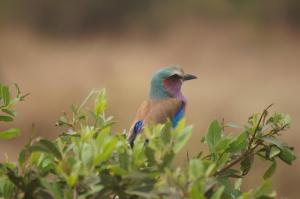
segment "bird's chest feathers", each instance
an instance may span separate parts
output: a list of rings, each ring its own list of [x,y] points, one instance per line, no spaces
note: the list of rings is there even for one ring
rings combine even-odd
[[[186,103],[184,101],[176,99],[177,98],[172,98],[170,99],[162,100],[158,100],[152,101],[151,106],[149,106],[148,118],[149,120],[147,121],[157,123],[157,122],[161,123],[165,122],[169,118],[172,122],[175,127],[178,122],[184,115]]]

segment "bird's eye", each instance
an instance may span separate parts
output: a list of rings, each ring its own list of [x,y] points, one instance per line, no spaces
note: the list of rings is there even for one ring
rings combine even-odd
[[[179,79],[183,77],[178,74],[174,74],[172,75],[168,78]]]

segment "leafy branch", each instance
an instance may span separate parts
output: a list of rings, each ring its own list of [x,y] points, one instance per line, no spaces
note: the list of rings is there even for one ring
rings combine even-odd
[[[224,145],[223,151],[221,155],[219,155],[219,160],[222,159],[223,155],[229,152],[234,152],[227,157],[229,157],[227,163],[216,171],[212,176],[219,177],[225,176],[230,177],[240,178],[244,176],[249,172],[254,156],[259,155],[265,159],[274,162],[271,166],[272,170],[276,163],[275,158],[278,157],[289,165],[295,158],[290,146],[289,147],[275,137],[279,136],[279,132],[287,130],[290,126],[290,119],[288,115],[286,115],[275,113],[271,117],[267,119],[268,111],[273,104],[272,104],[265,108],[261,114],[255,114],[250,117],[243,133],[238,137],[229,141],[227,137],[221,135],[224,128],[222,127],[209,128],[206,138],[208,145],[214,145],[209,149],[212,153],[204,158],[213,158],[215,154],[214,146],[216,149],[223,141],[228,141],[227,146]],[[241,164],[241,171],[231,169],[238,164]],[[237,152],[233,149],[240,146],[240,152],[236,153]],[[276,150],[276,153],[270,154],[271,149]],[[264,176],[271,177],[270,173]],[[212,140],[212,138],[218,138],[218,140]],[[261,155],[264,151],[265,155]],[[269,168],[266,172],[270,172]],[[241,135],[245,135],[242,138]],[[216,124],[211,124],[216,126]]]
[[[62,127],[61,135],[54,140],[34,138],[20,151],[18,163],[6,162],[0,164],[0,197],[9,199],[22,198],[71,199],[120,198],[128,199],[145,198],[183,198],[200,199],[211,198],[215,199],[228,198],[246,199],[251,198],[274,198],[275,195],[271,188],[270,178],[276,170],[276,166],[279,159],[290,165],[296,158],[291,147],[279,140],[280,133],[290,127],[290,119],[288,115],[275,113],[268,117],[269,106],[260,114],[255,114],[250,117],[240,133],[234,136],[225,133],[230,125],[215,120],[209,126],[203,140],[208,145],[209,153],[205,155],[201,151],[196,157],[192,157],[187,153],[187,165],[182,167],[175,164],[174,160],[187,143],[192,134],[192,127],[185,124],[185,119],[181,120],[175,129],[168,123],[145,127],[144,131],[137,138],[133,149],[128,145],[125,134],[112,132],[113,121],[112,117],[106,117],[105,110],[107,103],[105,90],[93,90],[80,105],[71,107],[71,113],[64,113],[57,122],[57,126]],[[252,190],[241,191],[242,178],[250,171],[253,160],[257,155],[272,163],[263,176],[263,183]],[[95,100],[93,108],[88,108],[91,100]]]
[[[11,95],[10,87],[0,84],[0,122],[12,122],[17,113],[14,109],[14,106],[18,103],[25,100],[24,99],[30,94],[22,94],[18,85],[16,84],[15,83],[16,95],[14,98]],[[0,131],[0,139],[11,139],[19,135],[20,134],[20,130],[16,128],[10,128],[10,129],[2,131]]]
[[[225,171],[226,171],[232,167],[239,163],[245,159],[251,157],[254,153],[255,155],[255,149],[257,149],[260,145],[264,145],[264,143],[259,140],[256,142],[254,146],[252,146],[253,143],[256,139],[257,132],[261,129],[261,124],[263,121],[263,125],[268,114],[268,110],[274,105],[272,104],[265,108],[260,116],[259,120],[254,130],[253,135],[248,139],[250,140],[248,144],[247,150],[241,153],[240,156],[230,162],[225,166],[215,173],[215,176],[219,176]],[[247,174],[247,172],[244,172],[242,175],[238,176],[235,175],[235,177],[241,177]],[[288,126],[286,124],[283,128],[278,131],[283,130]],[[271,133],[270,136],[272,135]]]

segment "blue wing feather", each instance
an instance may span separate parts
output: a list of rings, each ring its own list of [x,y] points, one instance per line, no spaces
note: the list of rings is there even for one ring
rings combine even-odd
[[[172,127],[175,128],[180,120],[184,117],[185,109],[185,105],[183,102],[179,109],[176,113],[174,117],[172,119]]]
[[[144,122],[142,121],[144,120],[138,120],[134,125],[133,130],[130,136],[129,135],[128,141],[131,146],[132,147],[133,147],[134,141],[136,137],[141,131],[143,127]]]
[[[140,120],[136,122],[134,126],[133,132],[134,134],[138,134],[141,130],[143,126],[143,120]]]

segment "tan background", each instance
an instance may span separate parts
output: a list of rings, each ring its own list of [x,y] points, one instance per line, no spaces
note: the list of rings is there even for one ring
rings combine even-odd
[[[216,118],[242,125],[251,113],[260,111],[270,103],[275,103],[273,110],[290,114],[293,120],[292,129],[283,134],[283,139],[295,147],[296,154],[300,153],[299,145],[300,91],[300,35],[299,26],[288,19],[276,15],[271,21],[257,20],[248,20],[248,16],[228,14],[219,16],[217,8],[207,16],[170,17],[180,13],[181,9],[178,5],[162,22],[158,19],[146,23],[147,17],[143,16],[140,22],[128,23],[139,19],[128,19],[120,25],[110,15],[98,18],[99,23],[95,23],[90,26],[98,28],[87,29],[70,25],[61,30],[54,27],[44,30],[48,26],[46,22],[42,28],[31,21],[21,20],[26,14],[20,16],[8,14],[0,22],[0,81],[7,84],[18,83],[24,92],[29,92],[30,96],[22,103],[17,106],[18,116],[15,122],[1,127],[14,126],[22,128],[22,136],[12,141],[0,142],[0,157],[2,161],[6,152],[11,160],[15,160],[18,152],[26,142],[31,128],[31,122],[36,124],[38,135],[53,138],[59,134],[59,130],[54,125],[61,112],[67,110],[72,103],[78,103],[94,88],[106,88],[109,102],[108,113],[115,116],[116,123],[115,132],[128,128],[139,104],[148,94],[149,82],[154,71],[169,64],[179,64],[188,72],[195,74],[200,78],[184,85],[183,90],[189,101],[187,113],[187,121],[196,127],[187,149],[191,155],[203,148],[200,140],[210,121]],[[279,164],[278,172],[274,175],[274,187],[281,198],[298,198],[298,188],[300,181],[300,161],[296,160],[292,166]],[[260,175],[268,165],[258,160],[255,164],[255,168],[246,179],[245,188],[255,186],[261,179]],[[254,11],[250,15],[256,16]],[[115,23],[118,28],[112,27]]]

